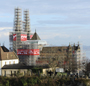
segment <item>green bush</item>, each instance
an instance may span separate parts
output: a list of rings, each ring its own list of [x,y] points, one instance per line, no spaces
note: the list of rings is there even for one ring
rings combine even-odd
[[[21,80],[22,86],[27,86],[27,82],[23,77]]]
[[[66,77],[67,73],[63,73],[59,72],[58,71],[57,76],[61,75],[65,75]]]
[[[41,74],[42,72],[42,68],[40,68],[34,67],[36,68],[32,68],[32,72],[34,73],[38,73],[40,71]]]
[[[6,81],[6,86],[9,86],[9,80]]]
[[[40,79],[37,77],[29,77],[31,78],[27,78],[27,81],[28,85],[34,85],[40,83]]]
[[[64,84],[69,85],[71,82],[71,80],[66,78],[60,78],[62,79],[58,78],[54,79],[50,77],[44,78],[36,77],[38,76],[27,77],[23,76],[25,77],[9,77],[11,78],[5,77],[0,77],[0,86],[59,86],[57,85],[62,86]],[[90,80],[88,79],[77,79],[76,78],[75,83],[83,82],[85,85],[90,86]]]
[[[0,84],[0,86],[3,86],[3,84]]]

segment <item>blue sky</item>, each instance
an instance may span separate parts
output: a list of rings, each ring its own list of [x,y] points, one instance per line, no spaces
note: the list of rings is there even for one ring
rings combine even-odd
[[[9,46],[9,39],[8,34],[9,36],[9,31],[12,31],[14,22],[14,11],[15,7],[18,7],[22,9],[22,21],[23,19],[23,11],[27,9],[28,9],[30,13],[30,23],[31,31],[34,32],[36,28],[37,33],[38,33],[42,40],[46,40],[49,44],[56,45],[68,45],[69,43],[69,42],[78,44],[78,41],[82,43],[83,45],[90,46],[90,11],[90,0],[1,0],[0,5],[0,41],[2,45],[4,43],[8,48]]]

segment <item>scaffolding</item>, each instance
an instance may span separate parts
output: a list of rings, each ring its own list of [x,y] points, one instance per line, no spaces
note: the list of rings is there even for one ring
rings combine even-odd
[[[22,25],[22,19],[21,21],[22,18],[21,13],[21,9],[20,8],[16,8],[15,11],[14,24],[14,31],[21,31]]]
[[[27,32],[27,40],[30,40],[30,24],[29,11],[27,10],[25,11],[24,12],[24,22],[25,20],[24,25],[24,31]]]
[[[30,26],[29,11],[28,10],[24,11],[24,22],[22,22],[21,9],[20,8],[16,8],[15,10],[14,23],[13,32],[10,32],[9,35],[10,47],[10,51],[14,51],[17,55],[18,51],[18,49],[25,50],[26,49],[27,50],[31,50],[29,49],[33,50],[33,53],[35,48],[37,51],[38,47],[38,43],[34,42],[36,41],[32,42],[31,43],[30,36],[33,35],[30,30]],[[36,59],[37,59],[39,55],[30,55],[26,54],[28,55],[18,55],[20,62],[25,63],[27,65],[35,65],[36,63]],[[24,39],[25,36],[26,37],[25,40],[21,40]]]
[[[39,55],[19,55],[20,62],[24,63],[29,66],[32,65],[36,65],[36,60],[38,59]],[[33,50],[38,48],[38,43],[36,42],[28,42],[26,41],[22,43],[20,48],[18,49],[28,49],[28,50],[32,49]]]

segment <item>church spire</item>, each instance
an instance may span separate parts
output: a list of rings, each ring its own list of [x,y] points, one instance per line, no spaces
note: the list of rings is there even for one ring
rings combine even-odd
[[[25,11],[24,12],[24,22],[25,20],[24,27],[24,31],[27,32],[27,40],[30,40],[30,23],[29,19],[30,21],[29,15],[29,11],[27,10]]]
[[[30,39],[33,40],[41,40],[37,33],[36,34],[36,30],[35,28],[35,32],[32,38]]]

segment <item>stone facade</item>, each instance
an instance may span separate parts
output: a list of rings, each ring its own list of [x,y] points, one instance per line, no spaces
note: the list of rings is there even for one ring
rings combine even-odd
[[[48,62],[49,60],[47,59],[52,58],[59,58],[58,61],[58,67],[63,68],[66,70],[70,71],[77,72],[77,71],[80,67],[79,61],[81,60],[78,61],[79,58],[80,60],[80,49],[79,45],[77,46],[73,45],[75,46],[68,45],[70,46],[57,46],[59,47],[55,46],[43,47],[41,52],[40,53],[40,57],[37,62],[37,65],[43,65],[48,64]]]

